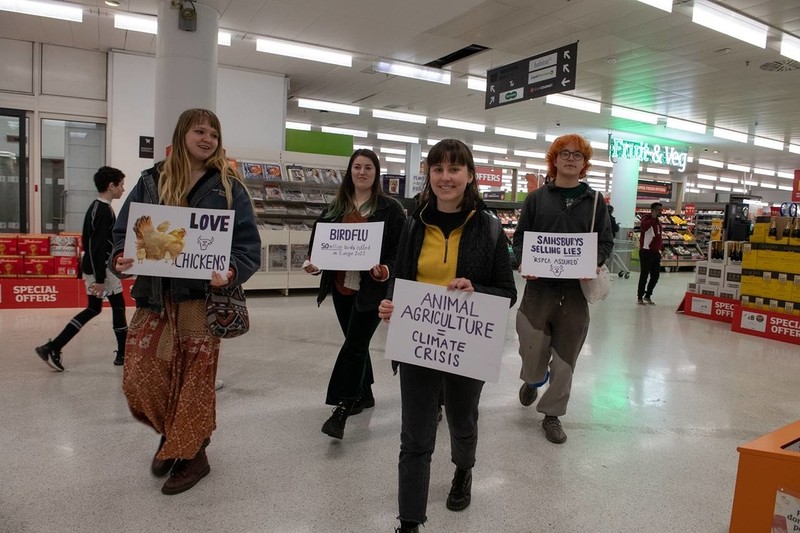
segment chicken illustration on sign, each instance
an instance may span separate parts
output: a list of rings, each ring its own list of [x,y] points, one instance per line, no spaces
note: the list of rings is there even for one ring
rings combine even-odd
[[[185,246],[184,239],[187,233],[185,228],[181,228],[168,232],[170,221],[164,221],[154,228],[150,216],[145,215],[136,220],[134,227],[134,232],[136,236],[136,257],[141,258],[144,251],[143,259],[152,260],[162,260],[175,262],[175,258],[182,252]]]

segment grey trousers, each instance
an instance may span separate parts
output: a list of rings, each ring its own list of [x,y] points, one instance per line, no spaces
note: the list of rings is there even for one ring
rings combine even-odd
[[[522,361],[520,378],[530,384],[542,382],[550,370],[549,386],[540,397],[536,411],[553,416],[565,415],[570,395],[573,375],[578,357],[587,336],[589,323],[589,313],[588,306],[577,280],[554,285],[538,280],[531,280],[526,283],[525,291],[516,318],[516,328],[520,344],[519,351]]]

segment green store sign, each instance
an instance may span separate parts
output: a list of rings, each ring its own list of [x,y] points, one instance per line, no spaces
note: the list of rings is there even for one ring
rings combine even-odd
[[[688,152],[669,146],[632,141],[611,137],[609,144],[609,155],[612,161],[618,159],[633,159],[645,163],[659,164],[668,166],[677,167],[679,171],[684,171],[686,167],[688,156]]]

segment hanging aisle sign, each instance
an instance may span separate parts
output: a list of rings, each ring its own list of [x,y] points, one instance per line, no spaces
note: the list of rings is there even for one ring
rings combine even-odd
[[[609,136],[609,157],[612,162],[618,159],[631,159],[646,163],[661,164],[661,165],[677,167],[680,172],[685,170],[688,158],[688,152],[674,147],[657,144],[650,144],[645,142],[631,141],[626,140]]]

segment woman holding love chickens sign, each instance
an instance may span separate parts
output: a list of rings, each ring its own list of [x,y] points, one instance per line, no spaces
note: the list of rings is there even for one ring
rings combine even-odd
[[[110,261],[111,271],[123,278],[136,259],[123,254],[130,204],[134,202],[209,209],[232,209],[236,211],[229,267],[225,276],[215,271],[209,280],[138,275],[132,291],[137,307],[128,330],[123,386],[130,410],[135,418],[155,429],[160,435],[160,441],[151,465],[152,474],[159,477],[171,474],[161,489],[163,494],[176,494],[190,489],[210,471],[205,449],[216,426],[215,383],[220,339],[211,335],[206,320],[205,300],[208,287],[229,287],[244,283],[259,268],[261,244],[249,195],[234,168],[227,163],[222,146],[220,121],[213,112],[203,109],[189,109],[181,114],[173,134],[171,152],[165,160],[144,171],[123,205],[113,231],[114,247]]]

